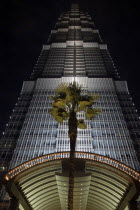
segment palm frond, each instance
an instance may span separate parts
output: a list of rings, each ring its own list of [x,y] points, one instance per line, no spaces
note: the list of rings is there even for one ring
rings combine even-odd
[[[62,120],[67,120],[69,116],[69,114],[65,109],[57,107],[53,107],[53,108],[49,110],[49,113],[54,117],[56,121],[60,122],[60,123],[64,121]]]
[[[61,108],[65,106],[66,104],[66,100],[61,99],[63,100],[60,99],[56,100],[53,104],[54,108],[55,106]]]
[[[85,124],[83,119],[79,119],[78,122],[78,128],[82,129],[86,129],[87,128],[86,124]]]
[[[86,113],[85,115],[87,119],[93,119],[97,114],[101,113],[101,109],[97,108],[87,108]]]
[[[101,110],[99,109],[93,108],[93,103],[94,105],[95,101],[100,97],[94,94],[86,95],[82,95],[82,88],[78,83],[74,82],[70,83],[62,83],[57,87],[55,91],[55,95],[51,97],[53,100],[54,101],[52,105],[53,107],[50,112],[55,119],[60,122],[61,120],[61,122],[69,117],[69,114],[72,110],[76,112],[83,111],[85,111],[85,115],[87,119],[93,119],[97,114],[101,113]],[[79,120],[79,126],[84,129],[86,125],[81,121],[81,124]]]

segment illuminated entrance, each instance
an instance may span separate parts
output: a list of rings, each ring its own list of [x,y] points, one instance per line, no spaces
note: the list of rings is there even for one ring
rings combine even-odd
[[[73,210],[109,210],[138,209],[137,202],[139,198],[140,186],[140,174],[127,166],[119,162],[104,156],[93,154],[80,152],[76,152],[75,167],[74,189],[73,202]],[[69,179],[68,174],[69,152],[65,152],[63,153],[58,153],[46,155],[27,162],[15,168],[5,175],[5,185],[12,198],[11,208],[25,210],[62,210],[66,210],[68,202],[68,181]]]

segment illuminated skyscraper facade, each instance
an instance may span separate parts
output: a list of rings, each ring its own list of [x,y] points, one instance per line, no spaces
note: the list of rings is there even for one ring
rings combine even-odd
[[[54,28],[51,32],[47,45],[44,45],[29,81],[24,81],[21,93],[16,104],[0,143],[1,144],[0,161],[0,167],[1,171],[5,171],[29,160],[46,154],[64,151],[69,151],[69,143],[67,122],[58,124],[47,111],[51,108],[52,102],[50,96],[54,94],[54,90],[61,82],[70,82],[75,81],[82,85],[83,93],[90,93],[99,95],[99,99],[96,101],[95,106],[99,107],[104,111],[94,119],[90,121],[86,120],[87,130],[78,129],[78,133],[76,149],[78,151],[88,152],[103,155],[119,161],[131,167],[137,171],[140,170],[139,162],[140,146],[140,124],[139,117],[136,111],[131,97],[128,90],[126,81],[121,81],[107,48],[107,45],[103,43],[98,31],[95,27],[93,22],[87,12],[80,11],[78,5],[73,4],[70,11],[63,13],[59,18]],[[78,118],[84,118],[84,112],[78,113]]]

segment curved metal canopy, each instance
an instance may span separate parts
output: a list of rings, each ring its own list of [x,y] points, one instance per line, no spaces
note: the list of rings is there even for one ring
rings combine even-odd
[[[94,154],[76,152],[74,185],[73,206],[73,210],[110,210],[123,209],[127,206],[128,202],[132,200],[138,193],[138,189],[140,185],[140,174],[136,172],[132,169],[116,161],[106,157]],[[18,208],[28,210],[28,209],[39,210],[66,210],[68,202],[68,190],[69,176],[68,178],[69,152],[61,153],[52,154],[40,157],[27,162],[21,165],[10,171],[6,174],[5,179],[7,180],[6,185],[9,194],[16,198],[19,201],[20,205]]]

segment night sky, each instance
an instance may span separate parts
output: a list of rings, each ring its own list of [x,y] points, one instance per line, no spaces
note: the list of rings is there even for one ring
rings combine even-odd
[[[1,101],[0,106],[0,133],[4,132],[5,126],[8,121],[18,97],[24,80],[28,80],[42,48],[42,45],[46,43],[51,30],[60,14],[64,11],[69,9],[72,1],[70,0],[45,0],[47,1],[37,0],[12,0],[10,5],[6,5],[5,10],[6,15],[3,19],[4,25],[2,32],[4,36],[2,40],[2,57],[0,65],[1,72],[0,83],[0,97]],[[140,13],[138,3],[139,2],[126,0],[119,1],[111,0],[81,0],[80,3],[82,8],[87,9],[92,17],[97,29],[98,29],[103,40],[108,46],[109,51],[114,61],[116,67],[120,75],[122,80],[127,80],[129,89],[137,109],[140,114],[140,81],[139,77],[140,47]]]

